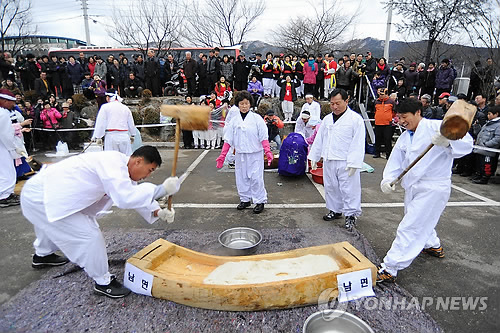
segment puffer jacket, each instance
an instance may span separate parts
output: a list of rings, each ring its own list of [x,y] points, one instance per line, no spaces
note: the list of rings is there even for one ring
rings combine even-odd
[[[233,80],[233,64],[229,62],[225,63],[226,62],[222,62],[220,63],[220,67],[221,75],[225,75],[226,80],[231,81]]]
[[[62,116],[57,109],[53,108],[52,108],[47,111],[46,109],[43,109],[40,114],[40,118],[43,122],[43,127],[48,129],[52,128],[52,124],[56,128],[58,128],[58,119],[62,118]]]
[[[438,89],[449,89],[452,87],[454,79],[454,74],[453,69],[449,67],[445,68],[440,67],[436,74],[435,84],[435,88]]]
[[[476,145],[481,146],[492,148],[500,148],[500,116],[494,119],[487,122],[481,129],[477,137],[476,141]],[[487,156],[496,156],[497,153],[474,148],[473,152],[479,154]]]

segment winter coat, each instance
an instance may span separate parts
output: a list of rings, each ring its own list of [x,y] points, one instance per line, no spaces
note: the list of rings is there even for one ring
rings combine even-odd
[[[183,68],[186,79],[190,79],[194,78],[196,74],[198,69],[198,65],[196,61],[192,59],[188,60],[190,61],[185,60],[183,64]]]
[[[278,85],[281,87],[280,92],[280,101],[284,101],[285,96],[286,92],[286,86],[287,84],[286,79],[281,79],[283,80],[278,81]],[[297,100],[296,87],[300,85],[300,83],[295,79],[290,81],[291,86],[292,102]]]
[[[135,62],[133,66],[133,69],[136,77],[143,81],[144,81],[145,77],[145,66],[144,61],[140,62]]]
[[[87,68],[91,75],[91,77],[93,77],[95,70],[96,64],[97,64],[96,62],[90,63],[91,62],[87,63]]]
[[[492,148],[500,148],[500,116],[494,119],[487,122],[482,128],[477,137],[476,141],[476,145],[481,146]],[[497,153],[474,148],[473,152],[482,155],[495,157]]]
[[[279,135],[279,129],[281,129],[285,126],[283,122],[278,116],[274,115],[264,115],[264,120],[268,129],[268,133],[269,139],[270,140],[274,138],[278,135]]]
[[[96,62],[95,68],[94,71],[94,75],[98,74],[101,79],[105,80],[105,79],[107,72],[107,65],[103,62],[99,64],[99,62]]]
[[[435,84],[435,88],[438,89],[451,89],[454,79],[454,73],[453,69],[449,67],[445,68],[440,67],[437,71],[436,75]]]
[[[365,73],[371,81],[376,71],[377,64],[376,60],[372,57],[371,59],[367,59],[365,62],[366,67],[365,68]]]
[[[336,82],[337,86],[349,86],[351,83],[352,78],[354,74],[352,67],[350,67],[346,69],[345,66],[340,66],[337,70],[335,74]]]
[[[248,84],[248,88],[247,90],[252,94],[257,94],[260,96],[262,96],[263,92],[263,87],[261,82],[259,81],[254,82],[250,81]],[[256,89],[257,91],[258,92],[254,92],[253,89]]]
[[[40,119],[42,120],[44,129],[45,128],[52,128],[52,124],[56,128],[58,128],[58,119],[62,118],[62,117],[61,113],[54,108],[52,108],[47,111],[46,109],[43,109],[40,114]]]
[[[109,72],[111,80],[110,84],[114,86],[116,88],[120,83],[120,68],[113,65],[109,68]]]
[[[444,116],[444,112],[442,108],[438,106],[432,107],[429,106],[424,110],[422,116],[427,119],[433,119],[442,120]]]
[[[318,65],[315,61],[314,66],[314,72],[308,62],[307,61],[304,65],[303,74],[304,72],[304,78],[303,83],[306,84],[316,84],[316,76],[318,72]]]
[[[407,89],[407,91],[411,92],[415,92],[417,91],[418,83],[418,73],[419,72],[415,71],[408,70],[404,72],[405,85]]]
[[[318,71],[316,74],[316,82],[320,82],[319,81],[324,79],[324,76],[325,64],[323,61],[317,62],[319,61],[315,61],[315,67],[319,68],[318,69]]]
[[[245,59],[244,61],[237,60],[234,65],[233,67],[234,73],[234,80],[240,82],[244,81],[248,82],[248,77],[250,70],[251,66],[249,62]]]
[[[390,99],[388,96],[384,96],[384,98],[378,98],[375,102],[375,125],[390,125],[395,114],[395,108],[396,104],[394,100]]]
[[[120,84],[124,84],[127,80],[129,77],[129,75],[132,71],[131,65],[129,63],[125,64],[122,63],[120,66],[119,71],[119,76]]]
[[[385,79],[387,79],[389,77],[390,73],[389,66],[386,64],[385,63],[383,69],[380,69],[380,68],[377,63],[375,73],[377,73],[382,77]]]
[[[175,74],[176,74],[180,67],[179,66],[177,62],[174,59],[172,63],[168,61],[165,62],[165,81],[170,81],[172,76]]]
[[[144,62],[144,66],[145,76],[146,77],[150,78],[158,76],[160,71],[160,66],[158,61],[153,57],[152,58],[148,57]]]
[[[82,66],[77,62],[73,63],[72,65],[69,61],[67,64],[66,71],[68,76],[73,84],[78,84],[80,83],[84,73]]]
[[[427,70],[423,72],[423,83],[421,87],[422,87],[423,91],[433,91],[435,87],[436,83],[435,84],[436,78],[436,69],[429,71]]]
[[[220,69],[221,75],[224,75],[227,81],[232,81],[234,77],[233,67],[233,64],[229,62],[225,63],[226,62],[221,62],[220,65]]]
[[[59,68],[60,63],[58,61],[56,62],[50,61],[49,64],[49,71],[51,72],[52,84],[52,85],[56,87],[60,87],[61,83],[60,77]]]

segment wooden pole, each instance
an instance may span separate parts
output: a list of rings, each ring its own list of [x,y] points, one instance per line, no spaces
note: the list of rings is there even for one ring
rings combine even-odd
[[[398,178],[391,182],[390,185],[392,186],[398,183],[404,176],[417,162],[421,160],[424,156],[424,155],[435,145],[431,143],[413,162],[398,176]]]
[[[172,169],[171,176],[174,177],[176,176],[176,171],[178,154],[180,141],[180,131],[181,127],[180,123],[180,119],[176,119],[175,143],[174,158],[173,156]],[[169,196],[168,201],[168,210],[171,210],[172,206],[172,196]]]

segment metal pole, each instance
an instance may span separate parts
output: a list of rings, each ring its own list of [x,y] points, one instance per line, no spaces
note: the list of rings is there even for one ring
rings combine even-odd
[[[389,5],[388,14],[387,25],[386,32],[386,36],[384,50],[384,57],[389,63],[389,54],[390,36],[392,20],[392,6]]]
[[[89,27],[88,18],[88,14],[87,12],[88,8],[87,4],[87,0],[81,0],[82,2],[83,15],[84,19],[85,32],[86,36],[86,40],[87,46],[89,46],[91,45]]]

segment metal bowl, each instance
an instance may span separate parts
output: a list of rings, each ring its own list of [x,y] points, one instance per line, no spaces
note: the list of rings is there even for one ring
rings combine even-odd
[[[339,310],[328,310],[326,315],[321,311],[316,312],[309,316],[305,322],[303,328],[303,333],[374,333],[374,332],[369,325],[358,317],[350,313]],[[334,319],[327,320],[323,317],[329,317]]]
[[[225,248],[233,255],[237,255],[241,256],[255,253],[257,247],[262,240],[262,236],[260,232],[251,228],[245,227],[236,227],[225,230],[221,233],[218,238],[220,244]]]

